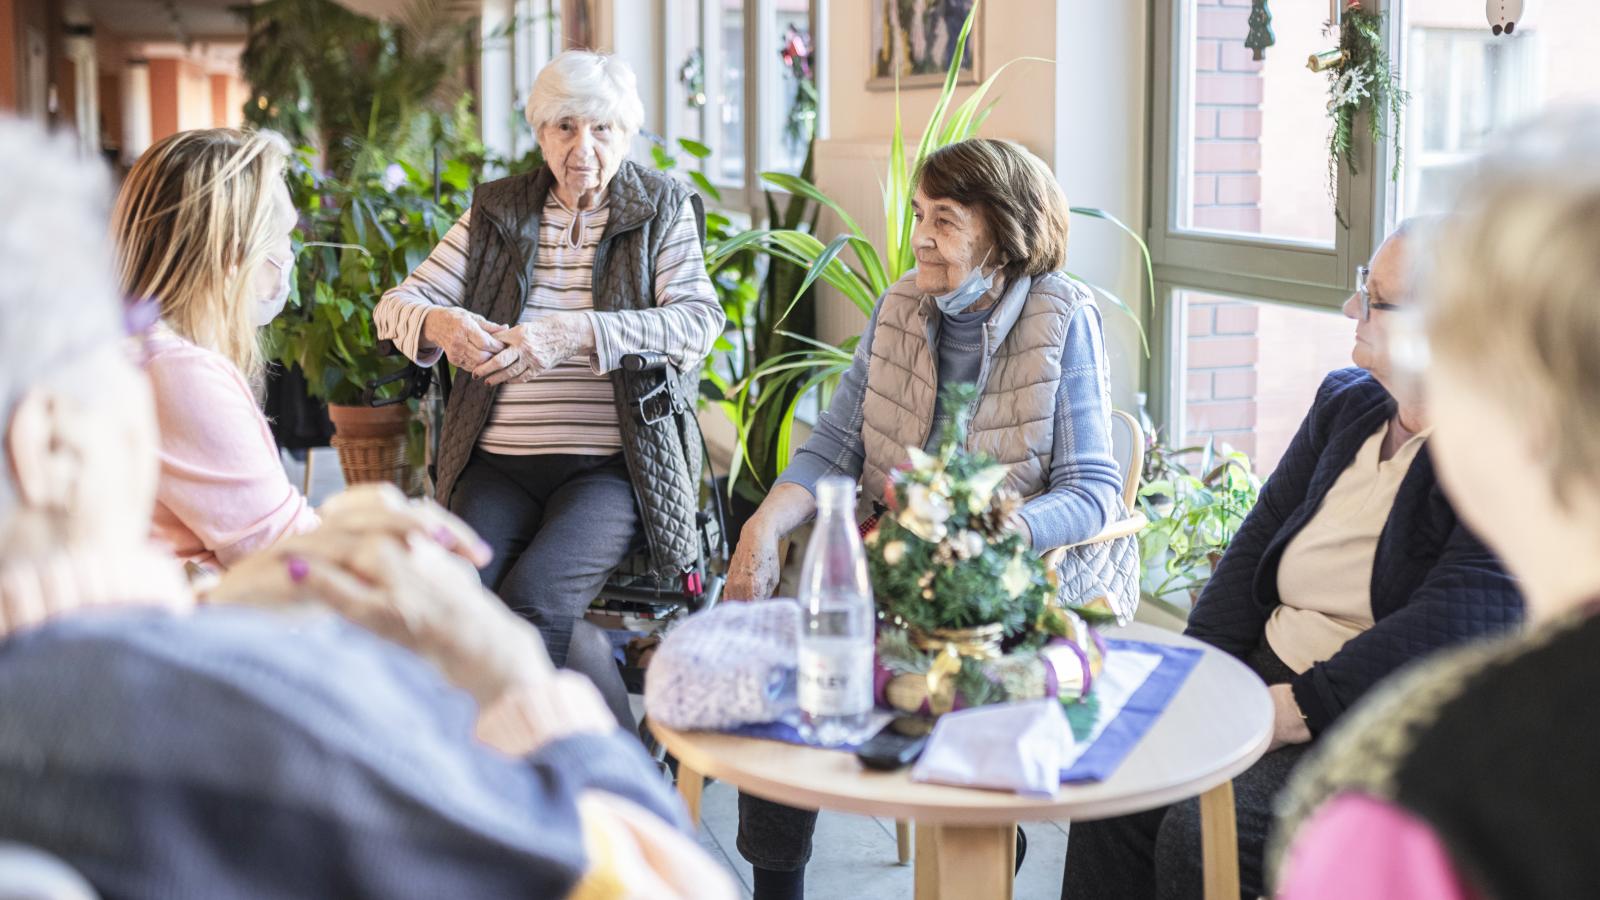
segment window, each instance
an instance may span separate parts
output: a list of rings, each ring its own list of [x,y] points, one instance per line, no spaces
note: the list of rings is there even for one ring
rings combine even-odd
[[[1308,70],[1307,58],[1332,44],[1322,27],[1331,3],[1293,2],[1272,4],[1275,43],[1260,61],[1244,45],[1252,5],[1231,0],[1176,0],[1156,6],[1151,226],[1149,240],[1156,269],[1157,299],[1147,379],[1151,414],[1176,446],[1212,441],[1249,454],[1259,474],[1271,473],[1327,371],[1350,365],[1351,325],[1338,311],[1353,287],[1355,267],[1369,256],[1378,227],[1378,189],[1370,163],[1353,176],[1344,166],[1331,172],[1327,155],[1326,76]],[[1373,147],[1360,145],[1358,158],[1373,161]]]
[[[1306,69],[1305,59],[1328,43],[1317,28],[1317,18],[1327,10],[1309,2],[1276,5],[1277,42],[1260,62],[1244,44],[1250,7],[1188,0],[1190,15],[1182,115],[1188,131],[1178,162],[1184,169],[1178,206],[1182,228],[1302,241],[1332,247],[1337,223],[1327,189],[1325,129],[1323,125],[1324,82]]]
[[[1600,32],[1600,6],[1588,0],[1543,0],[1511,35],[1493,35],[1480,12],[1463,5],[1411,0],[1402,7],[1403,80],[1411,95],[1405,131],[1403,172],[1394,206],[1395,218],[1447,209],[1471,159],[1493,133],[1560,101],[1600,101],[1600,81],[1592,73],[1593,37]]]
[[[1401,170],[1392,183],[1390,148],[1359,144],[1360,174],[1338,173],[1334,202],[1328,201],[1323,104],[1326,78],[1305,69],[1306,56],[1332,45],[1319,26],[1333,4],[1301,0],[1271,5],[1277,43],[1258,64],[1242,46],[1250,4],[1229,0],[1178,0],[1156,4],[1151,232],[1158,296],[1147,379],[1151,415],[1176,439],[1230,445],[1250,455],[1259,474],[1271,473],[1327,370],[1349,365],[1352,324],[1338,310],[1353,288],[1353,273],[1390,228],[1407,216],[1447,209],[1473,158],[1493,133],[1558,102],[1600,100],[1600,80],[1592,72],[1593,38],[1600,33],[1600,4],[1589,0],[1541,0],[1510,35],[1493,35],[1480,5],[1442,0],[1385,0],[1390,53],[1411,96],[1402,124]]]
[[[1213,443],[1218,449],[1233,448],[1250,456],[1257,474],[1264,477],[1273,472],[1309,407],[1322,380],[1329,371],[1351,365],[1354,322],[1335,311],[1297,307],[1198,291],[1180,290],[1173,293],[1173,320],[1179,324],[1183,388],[1180,415],[1171,432],[1182,435],[1180,447]]]
[[[798,172],[802,167],[812,131],[818,118],[814,44],[816,13],[813,0],[687,0],[667,5],[666,65],[669,142],[685,137],[706,144],[712,151],[702,170],[722,191],[723,206],[757,212],[764,207],[759,196],[768,186],[758,177],[762,171]]]

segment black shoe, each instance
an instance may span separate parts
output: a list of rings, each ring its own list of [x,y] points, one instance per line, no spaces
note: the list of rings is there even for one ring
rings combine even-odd
[[[1016,846],[1014,876],[1019,872],[1026,855],[1027,847],[1027,841],[1026,834],[1019,825],[1016,830]]]

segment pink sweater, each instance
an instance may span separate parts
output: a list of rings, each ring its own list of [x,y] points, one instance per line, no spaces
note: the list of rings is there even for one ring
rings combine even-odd
[[[314,529],[320,522],[304,497],[289,483],[268,425],[244,377],[225,357],[194,344],[163,327],[150,337],[148,367],[160,429],[160,478],[153,520],[153,537],[171,547],[178,557],[215,568],[229,568],[241,558],[280,539]]]

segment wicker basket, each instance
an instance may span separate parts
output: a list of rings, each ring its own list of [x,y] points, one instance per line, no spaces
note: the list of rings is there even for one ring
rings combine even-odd
[[[411,413],[403,403],[388,407],[377,408],[330,406],[329,414],[335,425],[335,433],[330,443],[337,451],[346,485],[373,482],[389,482],[408,490],[415,477],[408,463],[408,436]]]
[[[371,438],[347,438],[335,433],[330,444],[336,449],[346,485],[370,482],[390,482],[405,488],[410,480],[407,469],[407,437],[404,433],[394,436]]]

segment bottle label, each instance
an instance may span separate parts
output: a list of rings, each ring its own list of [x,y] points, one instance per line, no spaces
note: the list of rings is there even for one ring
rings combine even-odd
[[[835,642],[822,639],[802,642],[799,654],[798,697],[801,710],[812,717],[858,715],[872,709],[872,671],[873,649],[871,644],[853,640]]]

